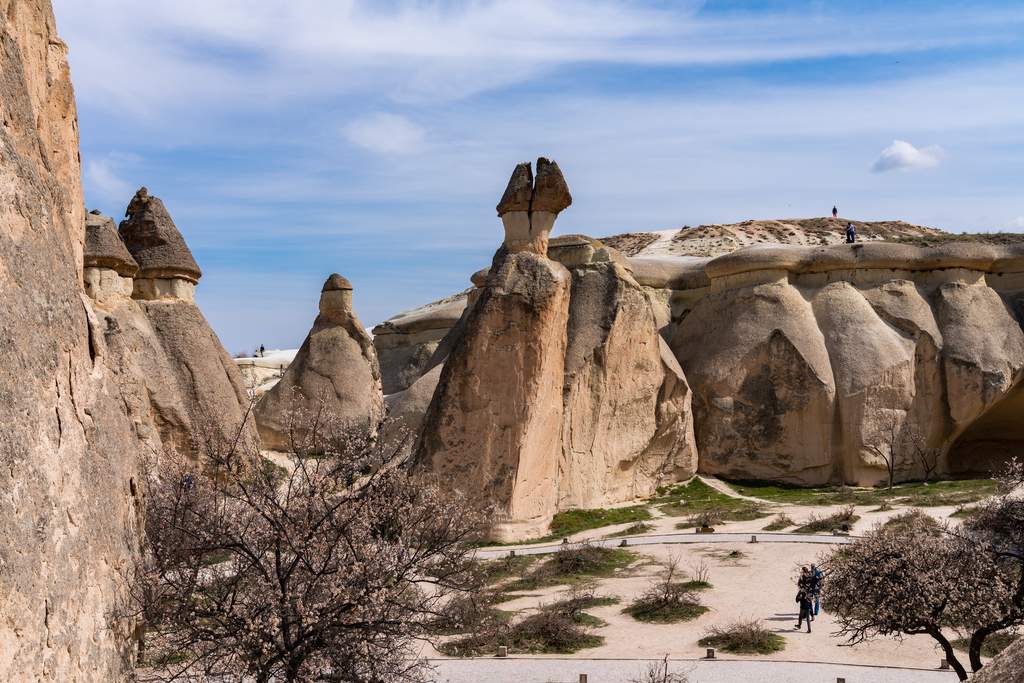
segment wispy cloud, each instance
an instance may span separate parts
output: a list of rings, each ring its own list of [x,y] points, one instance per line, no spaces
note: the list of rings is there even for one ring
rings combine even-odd
[[[939,145],[933,145],[919,149],[907,142],[899,140],[894,140],[893,144],[886,148],[872,166],[871,170],[876,173],[891,171],[913,171],[938,166],[947,155]]]
[[[357,146],[376,152],[405,154],[417,151],[423,145],[425,130],[402,116],[384,113],[378,113],[373,116],[355,121],[345,127],[345,133],[348,140]]]
[[[1017,218],[1004,224],[1001,229],[1005,231],[1024,231],[1024,215]]]
[[[139,158],[136,155],[113,153],[104,157],[85,160],[83,175],[83,184],[86,188],[90,196],[106,204],[115,204],[126,203],[135,190],[130,182],[121,175],[121,170],[125,165],[137,162]]]

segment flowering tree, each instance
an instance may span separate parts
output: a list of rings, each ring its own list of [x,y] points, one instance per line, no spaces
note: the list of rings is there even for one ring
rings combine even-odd
[[[980,646],[988,634],[1024,622],[1019,564],[1007,563],[976,539],[964,534],[933,534],[912,524],[907,531],[896,531],[878,527],[853,543],[833,550],[821,560],[826,576],[822,590],[823,607],[834,615],[849,646],[877,636],[889,636],[900,640],[907,635],[925,634],[936,640],[943,649],[946,658],[961,680],[967,680],[967,672],[956,656],[947,634],[951,631],[972,639],[971,666],[975,671],[981,667]]]
[[[275,466],[255,452],[208,437],[198,462],[170,453],[150,472],[146,519],[149,553],[133,582],[133,596],[149,633],[144,657],[159,667],[166,681],[197,675],[217,675],[219,680],[292,681],[411,681],[423,679],[423,667],[413,646],[429,620],[460,585],[473,551],[465,542],[473,537],[477,519],[459,499],[426,480],[411,475],[395,461],[400,444],[385,445],[375,437],[386,427],[383,409],[378,420],[368,426],[340,426],[318,413],[284,467]]]

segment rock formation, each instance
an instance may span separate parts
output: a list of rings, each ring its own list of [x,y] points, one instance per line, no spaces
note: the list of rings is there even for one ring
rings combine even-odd
[[[389,395],[406,390],[426,372],[430,361],[440,342],[451,328],[460,320],[467,306],[469,289],[457,295],[400,313],[373,328],[373,341],[381,369],[383,393]]]
[[[6,356],[0,367],[0,528],[4,541],[0,549],[0,678],[6,681],[106,682],[123,680],[130,667],[131,624],[110,619],[119,597],[121,577],[137,554],[143,504],[138,465],[139,443],[118,385],[103,354],[103,327],[92,315],[82,288],[86,212],[81,188],[77,117],[65,46],[57,34],[50,2],[0,0],[0,120],[0,296],[4,311],[0,325]]]
[[[125,214],[127,218],[119,225],[119,233],[139,266],[135,279],[133,298],[155,300],[166,298],[190,301],[194,299],[194,287],[202,274],[191,253],[160,199],[149,195],[146,188],[142,187],[131,200]]]
[[[202,275],[182,237],[161,202],[142,188],[128,206],[129,219],[122,222],[120,233],[113,231],[113,220],[93,215],[87,223],[85,263],[114,265],[126,256],[135,268],[133,284],[116,292],[101,285],[114,277],[99,267],[101,287],[90,285],[87,266],[85,284],[102,329],[108,365],[115,372],[136,429],[148,449],[157,453],[170,445],[187,454],[197,455],[199,447],[196,439],[210,433],[229,443],[241,434],[243,445],[259,443],[252,419],[247,417],[249,400],[241,374],[193,300],[195,284]]]
[[[837,482],[870,486],[887,478],[883,434],[885,425],[915,424],[927,447],[939,449],[939,474],[983,474],[1015,455],[1024,455],[1024,388],[1024,337],[1017,307],[1024,289],[1024,251],[1023,247],[960,243],[930,248],[878,242],[820,247],[765,245],[746,247],[703,263],[706,280],[677,278],[672,286],[691,289],[691,304],[678,323],[671,346],[691,384],[701,470],[741,478],[774,479],[802,484]],[[923,477],[923,465],[897,453],[897,478]]]
[[[325,409],[342,421],[363,422],[371,418],[382,399],[380,369],[371,338],[352,309],[352,285],[339,274],[332,274],[323,285],[319,306],[320,310],[311,330],[282,378],[258,403],[255,412],[259,433],[266,448],[289,451],[291,442],[290,427],[295,426],[299,439],[303,434],[301,428],[302,416],[318,410],[322,402]]]
[[[102,302],[113,296],[131,296],[133,288],[133,277],[138,271],[138,265],[125,246],[118,233],[113,219],[100,215],[96,210],[86,215],[86,230],[84,250],[84,265],[83,278],[86,294],[94,300]]]
[[[437,382],[424,418],[415,462],[467,491],[482,506],[493,505],[491,537],[508,541],[543,534],[556,510],[618,502],[649,494],[660,484],[691,476],[696,466],[687,380],[658,333],[652,302],[631,276],[628,260],[595,240],[578,234],[548,240],[555,216],[572,201],[557,165],[540,158],[535,185],[529,164],[518,165],[497,208],[505,228],[505,240],[488,271],[475,274],[468,312],[445,336],[429,364],[440,364],[413,385],[414,397],[398,401],[396,408],[411,425],[418,415],[417,400]]]

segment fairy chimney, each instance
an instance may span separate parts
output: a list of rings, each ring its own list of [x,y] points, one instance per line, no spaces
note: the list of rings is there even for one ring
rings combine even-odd
[[[142,187],[128,205],[125,220],[120,223],[119,232],[131,254],[139,265],[139,271],[135,276],[133,298],[150,300],[171,298],[193,300],[195,285],[202,274],[191,253],[160,199],[149,195],[146,188]]]
[[[118,232],[113,218],[100,215],[99,211],[95,210],[86,215],[86,231],[84,249],[83,285],[88,296],[99,304],[107,302],[110,298],[118,295],[130,297],[133,290],[133,277],[140,268],[125,246]]]

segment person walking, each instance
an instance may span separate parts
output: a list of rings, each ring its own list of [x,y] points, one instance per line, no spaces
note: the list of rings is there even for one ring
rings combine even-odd
[[[795,627],[798,631],[806,618],[807,628],[807,633],[811,632],[811,613],[812,604],[808,595],[804,590],[800,590],[796,597],[796,602],[799,603],[799,612],[798,623]]]
[[[823,574],[816,566],[816,564],[812,564],[810,569],[811,577],[811,596],[814,602],[814,608],[812,614],[812,619],[819,613],[820,603],[821,585],[823,578]]]
[[[832,214],[835,219],[837,216],[838,215],[836,206],[834,206],[832,210]]]
[[[846,243],[855,243],[856,239],[856,234],[854,225],[852,223],[848,223],[848,225],[846,228]]]

